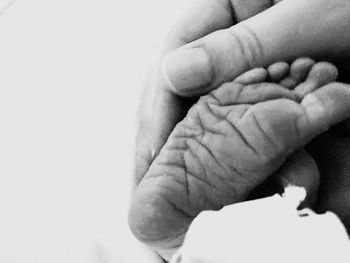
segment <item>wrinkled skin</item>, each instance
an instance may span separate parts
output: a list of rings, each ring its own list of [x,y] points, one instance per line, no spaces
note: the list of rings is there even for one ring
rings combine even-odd
[[[274,61],[283,59],[290,60],[304,55],[325,59],[341,59],[344,64],[344,75],[348,75],[349,69],[347,61],[350,48],[349,41],[349,29],[348,17],[350,5],[347,0],[338,0],[330,1],[326,0],[284,1],[271,11],[251,19],[249,18],[267,9],[279,1],[251,0],[246,1],[236,0],[200,0],[195,8],[191,9],[177,24],[169,35],[164,46],[163,56],[170,54],[180,46],[182,50],[191,48],[204,47],[215,60],[213,66],[217,73],[215,81],[200,89],[195,86],[188,86],[187,95],[197,93],[204,94],[210,90],[217,88],[217,84],[233,79],[249,68],[246,63],[248,57],[254,59],[249,61],[250,67],[265,66]],[[134,180],[136,188],[148,170],[154,158],[158,154],[174,127],[186,114],[189,107],[193,104],[193,100],[176,95],[187,93],[185,89],[177,90],[169,87],[163,76],[157,70],[157,75],[146,89],[140,109],[140,119],[138,131]],[[346,225],[350,230],[350,217],[348,212],[350,207],[350,183],[347,175],[350,167],[350,161],[349,124],[343,123],[338,127],[320,137],[307,147],[316,161],[321,173],[320,197],[317,203],[317,210],[322,211],[329,209],[339,214]],[[298,163],[306,164],[313,161],[305,152],[288,159],[282,170],[287,173],[300,170]],[[245,20],[245,28],[256,35],[255,42],[250,42],[245,36],[246,31],[233,25]],[[256,50],[257,44],[264,47],[266,51],[263,56],[249,56]],[[232,40],[239,40],[245,52],[241,53],[236,42],[232,43]],[[186,78],[178,78],[170,77],[173,82],[180,81],[188,83]],[[187,72],[191,77],[195,70],[187,67]],[[198,68],[198,64],[193,63],[193,68]],[[315,28],[315,17],[319,26]],[[157,94],[155,102],[153,94]],[[287,164],[292,160],[292,165]]]
[[[134,234],[142,241],[152,246],[165,258],[169,259],[177,247],[181,245],[185,233],[192,219],[201,211],[211,209],[217,210],[226,205],[245,200],[254,188],[261,184],[264,180],[277,171],[286,160],[294,151],[325,130],[332,124],[344,119],[350,115],[350,106],[346,106],[350,100],[350,91],[341,84],[323,86],[335,79],[334,67],[327,64],[316,64],[310,72],[308,78],[303,82],[291,86],[298,86],[294,90],[285,88],[292,82],[289,75],[279,83],[259,83],[267,78],[254,71],[240,77],[234,82],[225,84],[216,90],[203,97],[192,107],[184,120],[178,124],[136,190],[130,211],[129,222]],[[308,109],[314,96],[323,103],[328,104],[342,95],[345,100],[339,104],[331,103],[330,114],[318,107],[316,112]],[[302,174],[318,179],[318,170],[305,152],[297,154],[310,162],[304,162]],[[283,171],[279,171],[287,175],[290,170]]]

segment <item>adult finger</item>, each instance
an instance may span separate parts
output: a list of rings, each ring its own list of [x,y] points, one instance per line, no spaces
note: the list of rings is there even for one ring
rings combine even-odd
[[[191,101],[186,101],[170,92],[164,85],[162,79],[157,77],[159,69],[157,69],[157,74],[153,76],[153,81],[149,80],[144,88],[144,92],[141,103],[139,113],[138,130],[135,157],[134,186],[137,186],[139,182],[143,177],[154,157],[160,150],[173,128],[185,115],[189,106],[191,105]],[[217,30],[230,27],[235,22],[232,14],[230,0],[197,0],[179,20],[169,33],[165,41],[163,49],[163,55],[179,47]],[[151,112],[151,113],[146,116],[145,112]]]
[[[281,0],[270,1],[270,0],[200,0],[194,2],[193,6],[185,13],[170,32],[165,42],[163,53],[164,55],[175,49],[218,30],[228,28],[235,24],[259,13],[270,7]],[[149,161],[158,154],[174,127],[186,114],[189,107],[193,104],[193,100],[187,100],[171,92],[168,86],[168,82],[164,80],[162,70],[159,78],[155,85],[157,89],[154,101],[154,110],[152,125],[152,156],[146,157]],[[200,58],[200,56],[195,55],[191,57],[186,57],[187,60],[196,63],[196,58]],[[206,78],[206,76],[202,75],[200,77]],[[192,75],[198,78],[197,74]]]
[[[164,58],[163,69],[163,78],[170,90],[178,95],[191,96],[203,94],[225,82],[232,80],[243,72],[254,67],[264,67],[278,60],[288,61],[303,56],[310,56],[316,58],[339,58],[350,50],[350,25],[347,20],[350,12],[350,2],[346,0],[301,0],[297,1],[285,0],[261,13],[234,26],[213,33],[186,45],[169,54]]]
[[[227,28],[233,25],[257,14],[272,6],[275,3],[280,1],[262,0],[250,0],[246,1],[240,0],[198,0],[193,2],[191,7],[187,9],[187,10],[171,30],[166,39],[163,52],[166,53],[209,34],[218,30]]]

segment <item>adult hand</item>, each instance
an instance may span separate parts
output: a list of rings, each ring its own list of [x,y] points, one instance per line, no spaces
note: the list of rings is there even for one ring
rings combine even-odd
[[[250,68],[268,65],[276,61],[289,61],[302,56],[309,56],[322,59],[345,59],[350,49],[350,25],[347,21],[350,10],[350,3],[345,0],[298,0],[273,1],[267,0],[201,0],[177,23],[165,42],[162,67],[155,72],[156,76],[145,89],[142,104],[140,108],[136,156],[135,186],[142,179],[150,164],[162,147],[176,124],[182,119],[194,101],[188,98],[204,94],[223,83],[233,79]]]
[[[201,2],[175,27],[165,43],[163,65],[157,73],[156,83],[146,91],[141,109],[146,109],[140,115],[140,122],[136,158],[135,186],[142,179],[152,161],[162,147],[174,127],[183,117],[193,102],[190,98],[206,93],[223,83],[231,80],[250,68],[268,65],[275,61],[284,60],[288,61],[303,56],[310,56],[314,58],[333,59],[344,58],[350,48],[348,42],[350,38],[350,26],[347,22],[347,17],[350,12],[350,2],[343,0],[328,1],[324,0],[302,0],[298,1],[286,0],[271,8],[278,1],[243,1],[206,0]]]
[[[160,67],[151,75],[145,86],[144,92],[139,110],[139,116],[135,166],[134,185],[138,185],[152,161],[164,144],[168,136],[176,124],[183,118],[194,101],[187,97],[178,96],[178,93],[173,91],[163,71],[162,63],[160,63]],[[245,1],[217,0],[203,0],[195,2],[193,7],[185,14],[171,31],[168,36],[165,42],[162,54],[162,58],[170,56],[174,50],[200,38],[222,29],[227,29],[235,24],[259,13],[270,7],[278,1],[261,0]],[[189,70],[189,77],[202,74],[195,69],[200,62],[193,57],[188,60],[193,62],[189,67],[182,67],[178,69],[183,71]],[[241,68],[240,72],[245,71]]]

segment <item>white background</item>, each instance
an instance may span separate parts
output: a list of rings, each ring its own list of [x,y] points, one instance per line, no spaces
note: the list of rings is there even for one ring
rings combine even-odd
[[[141,84],[147,69],[153,62],[166,32],[182,10],[181,1],[175,0],[17,0],[4,12],[0,14],[0,263],[23,262],[47,263],[64,262],[122,262],[121,255],[125,248],[124,238],[127,234],[125,215],[128,198],[128,187],[131,174],[132,139],[135,115]],[[0,0],[0,8],[5,9],[10,0]]]

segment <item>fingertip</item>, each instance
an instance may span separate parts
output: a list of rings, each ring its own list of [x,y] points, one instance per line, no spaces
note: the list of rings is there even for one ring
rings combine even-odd
[[[202,48],[181,48],[166,55],[162,61],[161,74],[167,89],[178,95],[185,96],[194,96],[202,93],[201,88],[209,85],[213,78],[214,72],[208,53]]]
[[[166,89],[170,90],[168,91],[176,92],[176,89],[169,77],[168,70],[166,63],[166,61],[165,61],[167,57],[165,57],[162,61],[160,70],[161,74],[161,79],[162,77],[163,82],[165,85]]]

